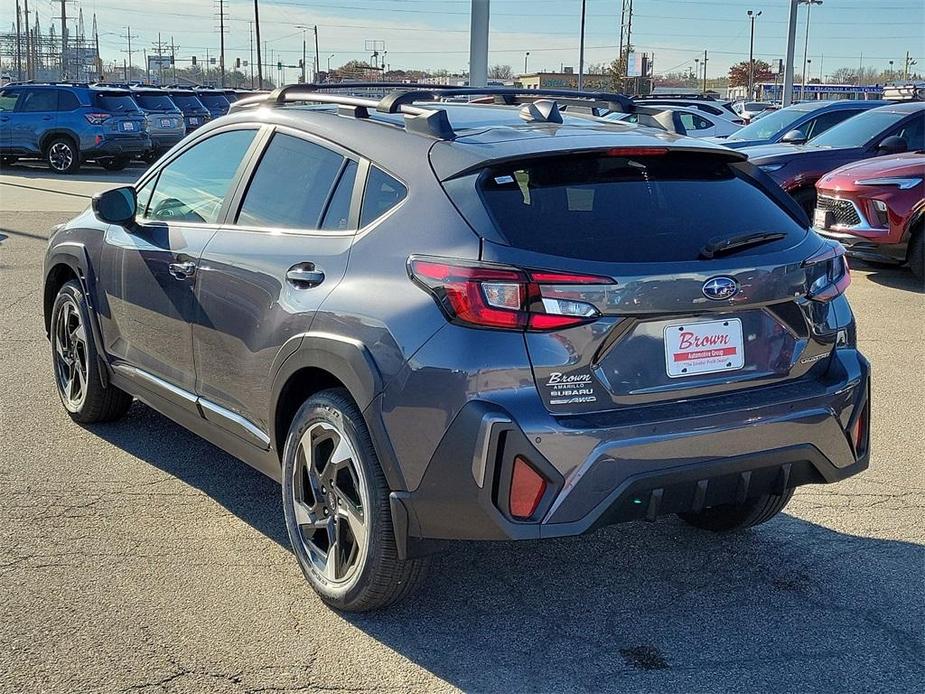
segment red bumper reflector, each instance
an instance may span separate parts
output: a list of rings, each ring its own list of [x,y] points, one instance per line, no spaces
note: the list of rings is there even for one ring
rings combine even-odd
[[[867,428],[867,422],[869,410],[866,404],[864,408],[854,425],[852,435],[856,453],[861,453],[864,448],[865,439]]]
[[[511,515],[516,518],[526,519],[532,516],[536,510],[546,490],[547,484],[545,479],[521,456],[517,456],[514,461],[514,465],[509,498],[509,507]]]

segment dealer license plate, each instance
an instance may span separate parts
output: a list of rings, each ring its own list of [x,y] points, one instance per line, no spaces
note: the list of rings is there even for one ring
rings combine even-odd
[[[130,121],[124,121],[122,124],[122,129],[126,131],[133,131],[134,129],[134,123]]]
[[[188,122],[192,125],[198,125],[199,123],[199,118],[197,117],[190,117]]]
[[[664,334],[667,374],[670,378],[680,378],[694,375],[738,370],[744,367],[744,346],[741,319],[730,318],[722,320],[671,324],[665,327]]]
[[[814,212],[813,221],[813,226],[816,228],[825,229],[827,221],[826,220],[826,210],[818,208],[815,208]]]

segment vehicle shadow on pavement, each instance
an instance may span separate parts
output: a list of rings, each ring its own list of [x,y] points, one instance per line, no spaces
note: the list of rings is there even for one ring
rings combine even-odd
[[[0,174],[14,176],[24,179],[33,180],[75,181],[84,182],[112,183],[135,182],[147,169],[148,165],[140,162],[133,163],[121,171],[110,171],[85,164],[78,173],[64,175],[56,173],[41,164],[16,164],[0,167]]]
[[[865,264],[860,261],[856,261],[857,269],[866,273],[868,279],[876,284],[891,288],[905,290],[920,293],[925,293],[925,283],[917,279],[908,268],[885,267]]]
[[[921,625],[925,623],[924,546],[849,535],[784,514],[765,525],[738,534],[716,535],[689,528],[674,517],[610,527],[589,536],[518,543],[461,543],[432,558],[430,573],[420,591],[390,610],[366,615],[342,615],[346,621],[454,686],[473,691],[778,691],[912,691],[925,664]],[[273,541],[289,548],[277,484],[137,402],[123,422],[89,427],[98,436],[202,492]],[[833,488],[807,487],[796,492],[831,517],[850,512],[850,503],[866,498]],[[305,619],[322,607],[305,589]]]

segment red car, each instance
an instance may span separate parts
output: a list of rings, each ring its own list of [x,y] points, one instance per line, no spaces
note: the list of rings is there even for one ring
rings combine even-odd
[[[925,214],[925,150],[892,156],[879,157],[845,165],[823,176],[816,184],[817,202],[812,223],[819,234],[842,242],[849,255],[865,260],[887,263],[907,263],[919,280],[925,276],[925,239],[922,234]]]

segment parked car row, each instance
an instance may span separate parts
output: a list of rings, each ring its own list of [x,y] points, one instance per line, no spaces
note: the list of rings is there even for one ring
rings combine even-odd
[[[817,233],[843,243],[849,256],[871,262],[905,264],[921,279],[925,274],[925,243],[922,232],[925,202],[925,102],[872,100],[817,101],[800,103],[781,109],[771,108],[759,109],[762,104],[731,104],[732,108],[751,121],[743,127],[734,124],[722,111],[728,104],[715,100],[677,97],[639,100],[647,106],[660,106],[671,112],[671,120],[663,118],[661,122],[678,133],[705,139],[740,151],[792,196],[812,221]],[[630,123],[638,121],[635,113],[610,113],[604,119]],[[721,121],[730,132],[709,132],[700,120]]]
[[[134,158],[152,161],[192,131],[211,120],[225,114],[238,95],[235,91],[203,88],[164,88],[123,84],[21,83],[0,88],[0,163],[9,164],[19,159],[43,159],[55,173],[75,173],[85,162],[94,162],[109,170],[121,170]]]

